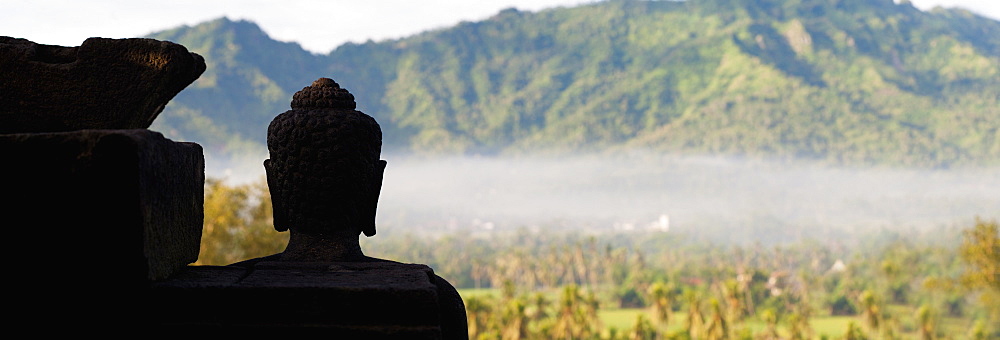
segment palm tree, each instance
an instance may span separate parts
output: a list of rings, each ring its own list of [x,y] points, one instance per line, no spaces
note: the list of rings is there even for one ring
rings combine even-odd
[[[976,217],[976,226],[963,231],[963,241],[959,248],[959,255],[967,269],[959,279],[964,288],[978,292],[981,303],[986,307],[989,314],[988,321],[993,325],[990,331],[995,333],[1000,331],[1000,315],[1000,225],[996,220],[988,221]]]
[[[598,334],[602,328],[601,320],[598,314],[600,307],[600,302],[592,290],[589,290],[583,300],[584,303],[583,308],[583,314],[584,316],[581,321],[587,325],[588,333]]]
[[[629,340],[647,340],[656,338],[657,334],[656,328],[651,324],[643,313],[638,314],[636,319],[636,323],[629,335]]]
[[[773,309],[765,309],[759,313],[761,318],[765,323],[767,327],[763,336],[764,339],[779,339],[780,337],[777,330],[777,316]]]
[[[740,298],[740,285],[737,280],[727,279],[721,286],[722,294],[726,303],[729,319],[735,322],[741,321],[743,317],[744,308]]]
[[[934,317],[932,309],[926,304],[919,307],[916,313],[921,339],[926,340],[931,340],[935,338],[936,321]]]
[[[578,286],[571,284],[564,287],[562,293],[556,317],[556,323],[553,330],[553,336],[560,339],[577,339],[584,338],[590,335],[592,330],[590,326],[595,319],[591,319],[591,314],[588,310],[588,303],[582,295]],[[597,315],[596,311],[592,314]]]
[[[528,335],[528,317],[525,312],[526,310],[526,304],[518,297],[507,302],[503,317],[503,328],[501,331],[501,336],[503,340],[516,340],[525,339]]]
[[[844,340],[867,340],[868,338],[861,328],[853,321],[848,323],[848,330],[844,336]]]
[[[671,306],[673,297],[673,292],[672,285],[666,285],[659,281],[657,281],[650,286],[649,290],[649,294],[652,301],[651,306],[653,310],[654,320],[666,327],[668,326],[672,314],[672,310]]]
[[[529,315],[532,321],[537,322],[541,321],[549,316],[547,310],[549,302],[545,295],[541,293],[535,293],[531,301],[533,306]]]
[[[471,297],[465,298],[465,305],[467,313],[468,323],[468,331],[470,339],[474,339],[486,331],[486,329],[492,309],[487,300],[483,298],[473,296]]]
[[[788,318],[790,338],[794,340],[798,340],[811,339],[812,330],[809,324],[809,313],[802,310],[809,307],[801,307],[794,311]]]
[[[693,290],[694,289],[685,291],[685,296],[688,303],[688,316],[686,324],[686,329],[692,339],[698,339],[702,338],[702,329],[704,322],[704,318],[701,311],[701,307],[700,294]]]
[[[706,328],[706,339],[727,339],[729,336],[729,327],[720,303],[717,299],[711,297],[710,302],[712,313],[708,321],[708,324]]]
[[[871,290],[866,290],[861,293],[859,298],[862,309],[862,313],[866,324],[873,333],[877,333],[881,325],[881,311],[875,294]]]
[[[988,338],[988,332],[985,323],[981,320],[977,320],[974,326],[970,330],[968,335],[969,339],[976,340],[984,340]]]

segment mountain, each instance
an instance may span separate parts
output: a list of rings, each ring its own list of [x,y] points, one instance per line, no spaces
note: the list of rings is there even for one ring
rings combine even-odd
[[[233,22],[227,19],[219,19],[191,27],[186,26],[154,34],[152,38],[180,43],[192,51],[205,57],[207,69],[201,77],[172,100],[151,127],[173,139],[198,142],[205,148],[206,158],[212,159],[222,168],[251,161],[259,163],[266,152],[266,126],[276,114],[287,110],[292,93],[312,82],[315,70],[322,66],[318,57],[302,49],[297,44],[280,42],[271,39],[255,24],[244,21]]]
[[[776,158],[805,158],[839,164],[881,164],[930,167],[1000,164],[1000,23],[962,10],[944,9],[922,12],[904,1],[898,5],[891,0],[758,0],[618,1],[532,12],[507,9],[490,18],[394,40],[343,45],[326,55],[311,54],[296,44],[274,41],[251,22],[223,19],[153,34],[152,38],[177,42],[206,57],[208,72],[175,98],[152,127],[172,138],[202,143],[209,158],[261,160],[268,121],[287,108],[292,94],[319,77],[331,77],[354,94],[360,110],[374,116],[384,128],[386,150],[438,154],[514,154],[540,152],[617,152],[631,149]]]

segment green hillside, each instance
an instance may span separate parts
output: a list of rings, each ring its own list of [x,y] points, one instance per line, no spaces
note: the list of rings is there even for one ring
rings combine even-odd
[[[151,37],[180,43],[206,57],[208,72],[174,99],[152,128],[174,138],[202,143],[210,158],[260,157],[269,119],[287,109],[292,94],[318,77],[331,77],[355,94],[360,110],[372,115],[384,126],[386,149],[426,153],[503,154],[538,152],[614,151],[633,148],[673,152],[815,159],[838,164],[884,164],[910,166],[984,165],[1000,163],[1000,23],[960,10],[919,11],[907,3],[895,4],[890,0],[692,0],[684,1],[607,1],[578,7],[529,12],[508,9],[482,22],[468,22],[398,40],[342,45],[327,55],[312,55],[295,44],[273,41],[253,23],[223,19],[155,34]]]

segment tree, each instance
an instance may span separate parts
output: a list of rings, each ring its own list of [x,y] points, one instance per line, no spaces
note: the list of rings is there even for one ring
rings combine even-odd
[[[656,329],[646,317],[645,314],[641,313],[637,315],[636,322],[632,330],[629,335],[629,340],[645,340],[652,339],[656,338],[657,334]]]
[[[205,182],[204,217],[200,255],[196,265],[225,265],[244,260],[274,254],[283,250],[288,241],[288,233],[280,233],[274,230],[273,225],[270,195],[264,180],[240,185],[229,185],[219,179],[208,178]]]
[[[742,321],[744,314],[744,307],[740,298],[741,292],[741,286],[737,280],[729,279],[721,283],[720,287],[723,299],[726,303],[726,307],[729,319],[736,322]]]
[[[532,306],[528,313],[531,320],[537,323],[549,316],[546,311],[550,303],[543,293],[535,293],[532,298],[531,301]]]
[[[778,319],[776,313],[771,309],[765,309],[760,312],[760,318],[765,322],[766,326],[763,336],[766,339],[779,339],[780,335],[778,334],[777,327]]]
[[[703,334],[704,321],[704,317],[701,310],[701,297],[699,293],[693,289],[688,289],[684,294],[688,303],[688,318],[685,327],[691,339],[697,339],[702,338]]]
[[[977,219],[976,225],[972,229],[964,230],[964,241],[960,248],[960,257],[970,267],[962,277],[962,282],[971,289],[985,289],[1000,293],[1000,237],[998,237],[998,225],[996,221],[989,222]]]
[[[470,339],[476,339],[480,334],[485,332],[489,321],[492,309],[487,299],[473,296],[464,299],[468,322],[468,331]]]
[[[673,285],[668,285],[658,281],[650,286],[649,291],[654,318],[654,320],[665,327],[669,325],[670,320],[672,313]]]
[[[916,317],[919,329],[919,333],[922,340],[931,340],[935,339],[937,319],[935,314],[931,308],[927,305],[923,305],[916,311]]]
[[[809,327],[808,319],[797,312],[790,314],[788,318],[789,331],[790,335],[789,338],[793,340],[801,340],[808,339],[811,337],[808,335]]]
[[[867,340],[868,336],[864,332],[854,321],[848,323],[848,328],[844,336],[844,340]]]
[[[970,330],[968,336],[969,334],[969,339],[976,340],[984,340],[988,339],[987,329],[985,324],[982,320],[978,320],[975,324]]]
[[[593,336],[596,332],[595,326],[598,321],[596,318],[596,301],[591,293],[587,298],[583,295],[578,286],[574,285],[568,285],[563,288],[559,305],[556,317],[556,322],[553,329],[553,337],[561,339],[574,339],[587,338]]]
[[[1000,335],[1000,306],[1000,240],[997,221],[993,220],[988,222],[977,218],[976,225],[972,228],[964,231],[964,240],[959,249],[959,255],[967,267],[960,279],[961,284],[971,291],[979,293],[980,300],[990,313],[989,317],[993,326],[991,331],[995,335]]]
[[[880,304],[877,298],[873,292],[869,290],[864,290],[859,297],[859,303],[862,309],[862,314],[866,325],[868,326],[872,333],[877,333],[881,326],[882,317]]]
[[[718,300],[714,298],[709,299],[711,311],[706,328],[706,339],[728,339],[730,331],[729,325],[726,319],[726,314]]]
[[[503,328],[501,334],[503,340],[518,340],[527,338],[528,334],[528,325],[529,319],[526,313],[526,304],[520,297],[506,301],[503,317]]]
[[[237,258],[242,256],[235,247],[236,239],[234,231],[245,227],[245,220],[239,215],[247,206],[248,193],[244,188],[227,186],[222,180],[209,178],[205,180],[204,215],[201,248],[197,265],[223,265],[235,262]]]

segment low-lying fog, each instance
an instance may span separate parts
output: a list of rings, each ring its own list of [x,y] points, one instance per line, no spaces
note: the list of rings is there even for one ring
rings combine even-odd
[[[845,232],[883,228],[897,230],[925,230],[930,227],[971,225],[977,216],[989,219],[1000,218],[1000,169],[919,170],[892,168],[859,169],[830,167],[806,163],[773,162],[712,157],[672,156],[645,154],[606,156],[494,158],[484,157],[423,158],[389,154],[382,157],[388,161],[378,212],[379,233],[477,231],[482,233],[538,229],[602,231],[656,230],[689,234],[711,233],[711,239],[732,240],[756,239],[778,241],[805,237],[822,238]]]

